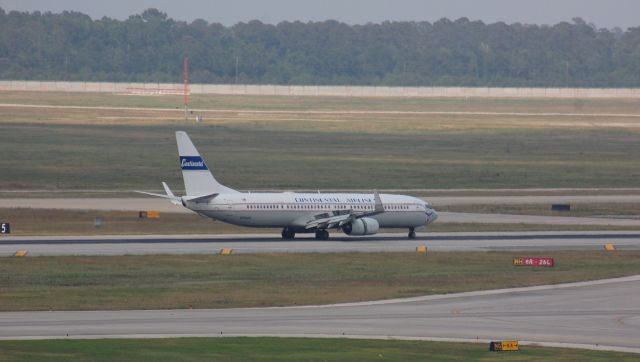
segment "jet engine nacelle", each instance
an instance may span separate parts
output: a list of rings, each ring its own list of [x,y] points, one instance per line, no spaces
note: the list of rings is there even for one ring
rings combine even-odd
[[[342,226],[342,229],[345,234],[350,235],[358,236],[365,235],[372,235],[377,233],[379,229],[379,224],[377,220],[370,218],[363,218],[357,219],[349,223]]]

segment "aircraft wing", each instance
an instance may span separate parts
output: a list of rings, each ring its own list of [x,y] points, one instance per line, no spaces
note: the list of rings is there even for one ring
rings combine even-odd
[[[324,229],[331,228],[343,225],[347,223],[353,219],[355,215],[349,210],[342,210],[338,211],[335,211],[328,213],[319,214],[314,216],[314,219],[310,221],[305,224],[305,229],[313,229],[311,228]]]
[[[376,215],[384,212],[384,207],[377,191],[374,192],[375,205],[373,211],[363,211],[355,212],[352,210],[337,210],[330,212],[315,215],[313,220],[310,221],[305,224],[305,229],[328,229],[336,227],[339,227],[359,218]]]

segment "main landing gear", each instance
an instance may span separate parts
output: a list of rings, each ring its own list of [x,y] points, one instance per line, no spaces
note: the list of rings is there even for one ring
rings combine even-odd
[[[408,238],[411,239],[415,239],[416,237],[415,229],[414,227],[410,227],[409,229]]]
[[[328,240],[329,238],[329,232],[326,230],[317,230],[315,236],[316,239],[319,240]]]
[[[293,240],[295,237],[295,233],[294,231],[290,229],[285,227],[282,232],[281,234],[283,239],[286,240]]]

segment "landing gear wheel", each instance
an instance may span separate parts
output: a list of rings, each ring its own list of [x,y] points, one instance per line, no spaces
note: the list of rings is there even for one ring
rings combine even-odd
[[[286,240],[293,240],[295,237],[295,232],[292,230],[288,228],[284,228],[281,234],[283,239]]]
[[[328,240],[329,238],[329,232],[326,230],[317,230],[316,233],[315,238],[318,240]]]
[[[413,239],[417,238],[416,237],[416,234],[414,228],[411,228],[409,229],[408,238]]]

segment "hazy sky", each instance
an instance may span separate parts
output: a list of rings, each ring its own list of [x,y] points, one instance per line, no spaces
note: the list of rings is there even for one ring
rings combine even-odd
[[[575,17],[580,17],[601,27],[612,28],[618,26],[624,28],[640,25],[640,1],[636,0],[371,0],[168,0],[110,0],[106,1],[78,0],[0,0],[0,6],[7,11],[13,10],[28,11],[52,11],[73,10],[83,12],[96,19],[105,16],[125,20],[129,15],[140,13],[146,8],[155,7],[165,12],[173,19],[191,21],[197,18],[229,25],[242,21],[257,19],[267,23],[276,23],[283,20],[299,20],[304,21],[333,19],[352,24],[393,20],[435,21],[443,17],[454,19],[461,17],[488,22],[504,21],[508,23],[516,22],[542,24],[554,24],[561,21],[569,21]]]

